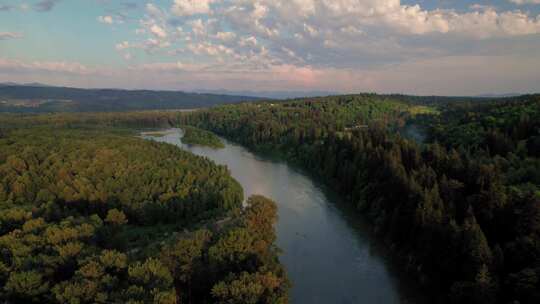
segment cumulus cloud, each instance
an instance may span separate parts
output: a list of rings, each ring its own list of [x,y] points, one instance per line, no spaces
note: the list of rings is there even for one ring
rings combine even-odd
[[[113,24],[114,22],[114,20],[112,16],[98,16],[97,19],[100,23],[109,24]]]
[[[208,14],[210,11],[210,4],[216,0],[175,0],[172,7],[172,11],[175,15],[180,16],[186,16],[200,14]]]
[[[540,0],[511,0],[509,1],[515,4],[521,5],[528,4],[540,4]]]
[[[442,79],[439,72],[428,68],[428,63],[443,69],[451,70],[450,64],[457,63],[461,60],[483,71],[493,73],[507,69],[531,76],[530,60],[524,58],[537,58],[533,51],[539,49],[540,17],[519,9],[506,11],[486,5],[472,5],[464,10],[446,9],[427,9],[422,4],[408,5],[399,0],[175,0],[164,6],[153,3],[137,5],[142,11],[130,36],[118,40],[114,47],[120,58],[127,59],[130,73],[149,76],[164,73],[170,76],[164,83],[174,82],[176,76],[187,85],[224,80],[220,86],[235,85],[263,86],[267,89],[296,86],[306,88],[311,86],[329,90],[373,89],[387,91],[393,88],[399,91],[401,87],[395,85],[380,85],[384,78],[409,84],[418,92],[428,92],[427,82],[442,91],[444,86],[437,87],[431,80]],[[160,59],[168,62],[142,66],[132,66],[131,58],[146,58],[157,53]],[[117,10],[108,10],[105,16],[98,17],[98,21],[108,24],[117,23]],[[509,67],[495,64],[497,59],[516,63]],[[422,73],[413,81],[407,83],[407,73]],[[540,0],[508,0],[518,4],[532,3]],[[528,66],[518,65],[519,57],[528,62]],[[193,79],[182,79],[182,73],[191,74]],[[448,75],[461,76],[453,69]],[[517,80],[520,76],[516,73],[513,77]]]
[[[168,36],[166,31],[161,27],[159,25],[153,24],[150,28],[150,32],[156,36],[156,37],[161,38],[165,38]]]
[[[231,41],[235,39],[236,38],[236,34],[233,32],[217,32],[215,35],[216,38],[223,41]]]
[[[21,33],[13,32],[0,32],[0,40],[4,40],[13,39],[22,38],[22,34]]]
[[[175,0],[172,7],[160,7],[151,3],[146,4],[144,17],[139,22],[137,41],[126,41],[116,46],[117,51],[125,53],[127,49],[140,49],[150,54],[159,53],[189,61],[193,64],[203,62],[214,68],[230,66],[259,70],[270,69],[276,66],[289,66],[323,68],[363,68],[400,63],[425,58],[435,58],[465,52],[471,55],[481,50],[483,45],[494,39],[510,39],[540,33],[540,18],[518,10],[500,12],[489,6],[471,6],[468,12],[445,9],[426,10],[419,5],[406,5],[397,0],[230,0],[223,1],[206,0]],[[472,45],[466,49],[458,49],[458,45]]]
[[[116,44],[115,49],[116,47],[116,50],[120,51],[125,50],[130,48],[130,43],[127,41],[123,41],[123,42]]]

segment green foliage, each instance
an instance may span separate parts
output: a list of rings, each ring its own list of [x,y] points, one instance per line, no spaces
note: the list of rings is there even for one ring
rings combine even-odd
[[[375,231],[389,241],[410,268],[427,276],[456,303],[538,303],[540,287],[540,159],[540,105],[538,95],[491,101],[483,99],[454,98],[363,95],[357,95],[231,105],[188,113],[152,112],[105,114],[22,116],[0,116],[0,187],[1,269],[8,269],[0,279],[4,286],[1,296],[15,302],[34,301],[82,302],[87,301],[161,302],[165,303],[197,301],[201,303],[281,303],[286,301],[288,284],[278,260],[273,227],[276,217],[276,207],[264,197],[248,198],[248,207],[240,212],[241,189],[228,175],[227,170],[166,145],[145,142],[125,136],[133,133],[118,129],[99,131],[94,126],[150,128],[189,125],[209,130],[256,149],[273,149],[320,176],[359,208],[372,222]],[[134,248],[134,255],[117,240],[155,226],[148,238],[168,242],[160,251],[159,260],[143,248]],[[9,293],[5,288],[13,273],[25,274],[33,271],[52,287],[52,293],[22,294],[15,292],[19,280],[16,275]],[[163,237],[159,229],[174,229],[203,220],[227,215],[219,224],[206,226],[196,231]],[[406,124],[420,127],[430,135],[423,145],[400,138],[398,130]],[[99,257],[104,250],[126,254],[126,260],[120,257],[109,267]],[[36,277],[26,280],[21,276],[20,281],[40,285]],[[52,131],[51,126],[77,129]],[[145,279],[150,277],[161,283],[156,285]],[[172,298],[169,276],[176,293]]]
[[[408,98],[403,96],[379,97],[373,94],[287,101],[278,104],[254,103],[224,106],[182,115],[179,121],[210,130],[255,149],[270,149],[281,152],[286,158],[307,168],[333,186],[361,210],[372,222],[375,231],[392,243],[397,255],[414,270],[431,278],[430,282],[448,293],[448,299],[460,303],[505,303],[515,301],[523,303],[537,303],[540,286],[537,279],[540,260],[539,212],[540,208],[540,162],[537,151],[540,133],[540,96],[529,96],[493,101],[481,100],[475,105],[466,99]],[[254,250],[253,241],[241,230],[234,230],[219,245],[218,252],[227,254],[214,256],[215,260],[238,259],[249,262],[249,255],[237,255],[236,250],[244,253]],[[237,295],[241,301],[249,301],[250,292],[256,293],[259,289],[246,283],[240,278],[231,278],[228,283],[235,281],[233,290],[225,283],[214,291],[220,294]],[[428,140],[422,146],[399,137],[395,131],[406,124],[419,126],[428,131]]]
[[[143,263],[138,262],[128,268],[128,279],[131,285],[126,292],[127,296],[127,302],[138,303],[176,303],[175,291],[173,284],[173,279],[168,269],[157,259],[150,258]]]
[[[216,299],[216,303],[231,304],[249,304],[266,303],[270,304],[277,303],[284,303],[284,300],[279,298],[280,278],[271,273],[267,273],[263,274],[259,273],[252,274],[246,273],[242,273],[242,274],[230,277],[214,286],[212,290],[212,294]]]
[[[7,295],[11,297],[22,301],[26,301],[37,302],[40,296],[48,290],[49,286],[47,282],[44,282],[43,277],[41,274],[35,271],[27,271],[25,272],[12,272],[9,277],[3,289]]]
[[[260,196],[249,197],[246,208],[223,222],[212,232],[206,229],[202,229],[180,238],[173,244],[164,248],[161,254],[161,260],[172,271],[176,286],[180,289],[179,296],[180,302],[187,301],[192,297],[205,300],[209,303],[287,303],[287,293],[289,286],[284,270],[278,261],[278,249],[271,240],[275,240],[275,232],[273,226],[277,218],[276,207],[275,203],[268,199]]]
[[[253,213],[252,207],[242,210],[243,193],[240,186],[229,174],[227,168],[169,145],[131,137],[132,132],[91,127],[51,128],[46,122],[44,126],[21,127],[14,124],[7,135],[0,139],[0,300],[9,303],[152,303],[172,304],[180,302],[207,303],[213,300],[212,287],[229,275],[265,270],[275,273],[281,298],[286,298],[288,283],[277,258],[273,226],[243,225],[249,219],[250,223],[275,222],[275,218],[257,219],[256,216],[275,217],[275,213]],[[271,241],[258,251],[250,250],[248,254],[258,253],[265,258],[252,257],[256,264],[244,265],[236,260],[227,260],[218,265],[210,263],[209,249],[222,242],[234,229],[245,229],[253,240],[266,239]],[[275,204],[259,196],[259,204],[270,204],[263,209],[275,210]],[[212,224],[226,218],[226,228]],[[269,294],[259,294],[259,301],[265,302]],[[192,233],[186,230],[194,226],[203,228]],[[39,116],[35,121],[46,118]]]
[[[99,215],[107,221],[120,221],[116,224],[125,224],[126,220],[134,224],[148,224],[176,222],[182,219],[191,220],[232,209],[241,205],[242,196],[239,184],[229,177],[226,167],[213,165],[209,160],[193,156],[170,145],[155,143],[94,130],[66,129],[54,130],[46,128],[14,130],[8,138],[0,140],[0,174],[3,178],[0,184],[5,193],[5,200],[21,206],[33,201],[44,210],[46,217],[64,216],[85,210]]]
[[[116,209],[112,209],[107,212],[107,215],[104,221],[107,223],[113,225],[121,226],[122,225],[127,224],[128,221],[125,214],[123,212]]]

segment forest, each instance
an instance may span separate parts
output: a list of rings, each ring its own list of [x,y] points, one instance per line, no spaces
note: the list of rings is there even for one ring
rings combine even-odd
[[[61,127],[49,125],[18,127],[14,124],[7,127],[3,124],[0,133],[0,300],[9,303],[286,303],[289,285],[284,271],[279,262],[273,225],[277,218],[275,202],[260,196],[251,196],[242,208],[243,192],[241,186],[231,177],[227,168],[169,145],[136,138],[132,130],[88,126],[82,127]]]
[[[178,238],[154,255],[111,249],[126,255],[127,264],[156,269],[146,263],[151,255],[169,269],[178,301],[248,303],[285,302],[288,284],[282,267],[277,262],[271,220],[275,220],[275,205],[258,196],[255,201],[263,201],[242,211],[238,207],[242,193],[224,170],[202,160],[192,163],[187,161],[182,166],[192,166],[188,172],[171,173],[161,153],[169,152],[182,158],[192,157],[165,144],[143,143],[126,135],[133,128],[154,128],[188,125],[205,129],[255,150],[279,152],[287,160],[310,170],[312,174],[336,190],[358,210],[357,216],[369,219],[373,230],[392,252],[397,264],[415,277],[429,290],[437,290],[439,303],[540,303],[540,95],[493,99],[411,97],[395,95],[360,94],[284,101],[248,102],[177,114],[177,112],[86,113],[34,115],[0,114],[0,165],[11,170],[1,174],[0,202],[14,212],[2,212],[16,219],[1,220],[3,237],[31,233],[26,242],[36,241],[39,245],[20,244],[13,238],[1,242],[4,297],[21,301],[29,299],[28,295],[17,294],[17,284],[32,282],[37,292],[44,282],[58,282],[56,288],[30,297],[38,300],[62,299],[57,294],[72,294],[76,288],[68,284],[90,284],[96,292],[111,282],[97,282],[80,269],[87,264],[100,258],[95,251],[111,250],[106,240],[116,238],[124,240],[125,248],[153,248],[152,244],[132,245],[144,242],[133,236],[154,234],[147,239],[154,240],[157,231],[170,231],[167,214],[186,219],[190,235]],[[34,246],[48,246],[49,251],[38,249],[60,259],[56,247],[42,240],[44,231],[23,226],[28,220],[43,219],[44,224],[69,228],[87,223],[95,226],[96,237],[78,237],[73,241],[91,247],[93,252],[84,262],[71,263],[68,279],[59,275],[59,262],[49,262],[50,256],[43,256],[46,262],[26,262],[22,256]],[[117,153],[152,160],[146,164],[154,168],[155,177],[174,176],[175,183],[182,179],[189,189],[207,186],[204,191],[178,192],[164,177],[160,183],[151,183],[151,177],[113,167],[105,171],[110,156],[102,157],[105,172],[114,176],[100,176],[101,171],[84,171],[85,154],[76,149],[98,149],[102,145],[116,151],[124,146],[115,141],[124,142],[134,153]],[[130,282],[134,286],[116,285],[120,293],[107,293],[107,297],[124,300],[129,290],[140,290],[142,283],[130,275],[138,271],[119,272],[109,267],[104,267],[113,282]],[[55,173],[37,180],[22,177],[33,171],[26,168],[43,164],[48,170],[60,170],[65,162],[67,174],[60,175],[68,181],[56,186]],[[126,191],[117,192],[105,185],[119,182],[133,189],[145,189],[126,204]],[[166,250],[181,250],[185,246],[202,246],[203,249],[190,251],[198,257],[187,262]],[[225,229],[192,226],[227,213]],[[269,214],[247,224],[246,213],[257,204],[256,214]],[[217,251],[249,250],[250,256],[242,253],[224,254],[232,259],[214,258]],[[48,151],[66,151],[57,164]],[[96,146],[80,138],[86,136],[102,138]],[[61,138],[70,136],[81,143],[71,146]],[[404,130],[414,127],[422,136],[409,136]],[[157,293],[172,293],[169,287],[155,287]],[[171,262],[171,256],[186,263],[179,266]],[[47,136],[49,127],[62,136]],[[16,249],[4,249],[4,244],[17,244]],[[77,190],[88,184],[95,185],[86,190]],[[115,275],[123,276],[124,280],[115,281]],[[225,261],[236,266],[217,265]],[[73,239],[64,239],[60,244],[65,245]],[[128,222],[119,226],[110,221]],[[29,269],[44,269],[37,274]],[[119,162],[127,166],[134,161]],[[27,181],[31,186],[20,187]],[[253,245],[241,245],[245,241]]]
[[[287,101],[282,103],[248,103],[231,106],[223,106],[184,115],[181,122],[208,129],[253,149],[278,151],[290,161],[301,165],[332,186],[358,208],[359,215],[369,218],[374,230],[394,253],[402,268],[407,269],[429,288],[434,287],[441,290],[440,302],[461,303],[540,303],[540,99],[539,95],[490,100],[443,99],[430,102],[425,98],[409,98],[365,94],[361,95]],[[414,126],[425,133],[426,142],[418,142],[401,134],[406,126]]]

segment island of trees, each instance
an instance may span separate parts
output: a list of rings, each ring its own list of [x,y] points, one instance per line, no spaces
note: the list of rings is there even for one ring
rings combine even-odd
[[[190,126],[182,126],[183,133],[182,142],[186,144],[193,145],[205,146],[210,147],[215,149],[219,149],[224,148],[224,145],[218,137],[214,133],[204,130]]]

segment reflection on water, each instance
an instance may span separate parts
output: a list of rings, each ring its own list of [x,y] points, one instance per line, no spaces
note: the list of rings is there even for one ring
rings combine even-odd
[[[298,170],[282,162],[256,155],[242,147],[226,141],[224,149],[216,150],[209,148],[184,145],[181,141],[181,129],[161,137],[151,138],[157,141],[171,143],[198,155],[207,157],[219,164],[227,165],[232,175],[243,186],[245,197],[255,194],[260,194],[270,198],[278,203],[279,211],[279,220],[277,224],[277,243],[283,251],[280,259],[285,266],[293,285],[291,292],[291,303],[417,303],[417,294],[385,263],[363,223],[354,215],[354,211],[341,202],[336,195]]]

